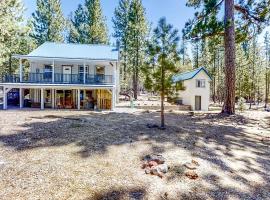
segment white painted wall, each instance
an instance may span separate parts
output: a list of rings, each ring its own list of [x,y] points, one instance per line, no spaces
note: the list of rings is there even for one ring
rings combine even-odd
[[[192,110],[195,110],[195,96],[201,96],[201,107],[202,111],[208,111],[209,107],[210,97],[210,82],[211,80],[206,73],[202,70],[192,79],[188,80],[187,80],[183,82],[183,86],[184,85],[186,89],[183,91],[178,91],[178,95],[182,100],[184,105],[190,105]],[[197,88],[196,85],[196,80],[198,79],[205,79],[205,88]]]
[[[95,74],[96,72],[96,66],[105,66],[105,75],[114,75],[114,70],[116,69],[116,65],[114,61],[113,66],[111,66],[110,62],[86,62],[86,65],[89,66],[89,74]],[[83,62],[63,62],[55,61],[55,73],[62,73],[63,69],[63,65],[68,65],[72,66],[72,74],[78,74],[79,69],[78,67],[79,65],[83,65]],[[32,73],[36,73],[38,68],[39,70],[39,72],[42,73],[44,72],[44,66],[47,65],[52,65],[52,60],[51,62],[47,61],[31,61],[30,64],[30,72]],[[117,79],[120,77],[116,77]]]

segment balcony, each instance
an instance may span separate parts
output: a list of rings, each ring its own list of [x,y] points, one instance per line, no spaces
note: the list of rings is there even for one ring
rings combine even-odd
[[[25,75],[24,74],[22,82],[21,80],[20,82],[20,78],[19,74],[8,75],[4,75],[0,78],[0,82],[5,83],[29,83],[50,84],[79,84],[98,85],[110,85],[114,84],[114,79],[112,75],[102,75],[86,74],[85,77],[85,81],[83,74],[54,74],[54,80],[51,73],[29,73]]]

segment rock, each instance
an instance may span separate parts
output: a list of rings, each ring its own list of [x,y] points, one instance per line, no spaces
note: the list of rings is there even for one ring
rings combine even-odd
[[[198,178],[199,177],[197,173],[193,171],[189,171],[185,173],[185,177],[186,176],[190,179],[194,180]]]
[[[158,167],[157,165],[156,167],[152,167],[151,170],[151,174],[153,175],[160,176],[158,177],[163,178],[163,174]]]
[[[193,170],[197,169],[197,165],[193,163],[188,162],[184,164],[185,167],[191,170]]]
[[[164,164],[165,162],[165,158],[161,155],[155,154],[151,154],[153,155],[146,155],[143,160],[148,162],[153,161],[154,161],[158,164]]]
[[[160,164],[162,165],[158,165],[157,167],[159,171],[163,173],[167,173],[168,171],[168,165],[166,164]]]
[[[145,170],[145,174],[150,174],[151,172],[150,168],[146,168]]]
[[[198,161],[192,159],[192,161],[191,162],[197,166],[201,166],[200,165],[198,162]]]

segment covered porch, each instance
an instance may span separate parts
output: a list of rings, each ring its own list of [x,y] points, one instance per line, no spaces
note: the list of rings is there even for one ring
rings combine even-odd
[[[55,86],[41,85],[37,86],[21,84],[19,85],[13,85],[9,84],[4,86],[4,101],[3,108],[8,110],[9,104],[8,98],[11,91],[17,90],[19,104],[18,108],[22,108],[26,107],[31,108],[40,108],[41,110],[48,109],[73,109],[82,110],[80,109],[89,110],[113,110],[115,106],[115,88],[112,86],[108,87],[94,86],[77,86],[73,87],[65,85],[59,86],[60,85]]]

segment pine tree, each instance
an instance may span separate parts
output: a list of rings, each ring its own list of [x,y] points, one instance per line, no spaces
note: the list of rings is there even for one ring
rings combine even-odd
[[[235,69],[235,41],[239,42],[245,40],[250,34],[251,29],[249,28],[254,26],[256,32],[260,33],[262,29],[267,23],[270,17],[270,1],[258,0],[245,1],[239,0],[235,2],[234,0],[220,0],[222,1],[213,0],[205,1],[189,0],[187,5],[201,10],[200,12],[196,12],[194,19],[189,21],[186,25],[185,30],[186,35],[191,38],[202,38],[216,36],[218,35],[224,37],[225,57],[225,99],[222,112],[229,114],[234,114],[235,110],[235,84],[236,80]],[[225,14],[224,20],[219,20],[218,16],[222,7],[224,2]],[[235,17],[237,20],[235,25]],[[235,10],[238,14],[235,15]]]
[[[2,0],[0,4],[0,62],[0,74],[7,73],[7,72],[11,73],[15,71],[15,67],[14,69],[13,66],[19,66],[12,63],[12,54],[25,54],[30,52],[31,48],[32,43],[29,37],[30,26],[28,24],[24,25],[24,21],[23,17],[24,11],[24,7],[20,0]]]
[[[103,16],[101,7],[100,0],[86,0],[85,5],[87,9],[88,13],[88,35],[89,33],[88,43],[93,44],[108,44],[108,29],[107,29],[105,17]]]
[[[68,20],[68,39],[67,37],[68,42],[73,43],[83,43],[81,44],[89,43],[90,38],[89,29],[89,24],[90,19],[88,19],[88,11],[86,8],[86,7],[81,4],[79,4],[78,8],[77,8],[74,13],[75,14],[71,13]]]
[[[162,18],[159,22],[157,27],[154,31],[153,39],[148,46],[148,55],[151,59],[153,64],[148,66],[146,84],[149,90],[152,86],[152,90],[160,93],[161,99],[161,128],[165,128],[164,105],[165,94],[166,95],[170,94],[173,90],[174,86],[172,82],[172,77],[176,71],[177,68],[176,63],[180,60],[179,56],[179,52],[177,50],[179,39],[177,30],[173,28],[172,24],[167,24],[166,19]]]
[[[124,84],[126,84],[127,77],[128,59],[127,50],[128,52],[128,32],[129,20],[130,0],[120,0],[119,3],[118,7],[115,9],[113,21],[115,31],[113,35],[117,40],[120,44],[121,58],[120,56],[121,62],[121,76],[122,74]]]
[[[148,28],[145,14],[145,10],[142,4],[141,0],[132,0],[130,6],[129,14],[128,19],[128,35],[127,39],[128,43],[128,48],[127,50],[129,62],[132,72],[132,77],[133,87],[134,97],[136,100],[138,96],[139,80],[139,74],[143,65],[144,61],[145,43],[148,31]]]
[[[32,14],[33,18],[33,26],[34,30],[33,31],[32,36],[36,41],[37,45],[40,45],[47,41],[56,42],[63,42],[64,40],[63,32],[65,27],[65,21],[61,8],[61,1],[59,0],[37,0],[37,10]]]
[[[264,40],[265,54],[265,108],[267,108],[269,98],[268,98],[270,90],[270,71],[269,73],[270,69],[270,39],[269,32],[266,32],[264,36]]]

